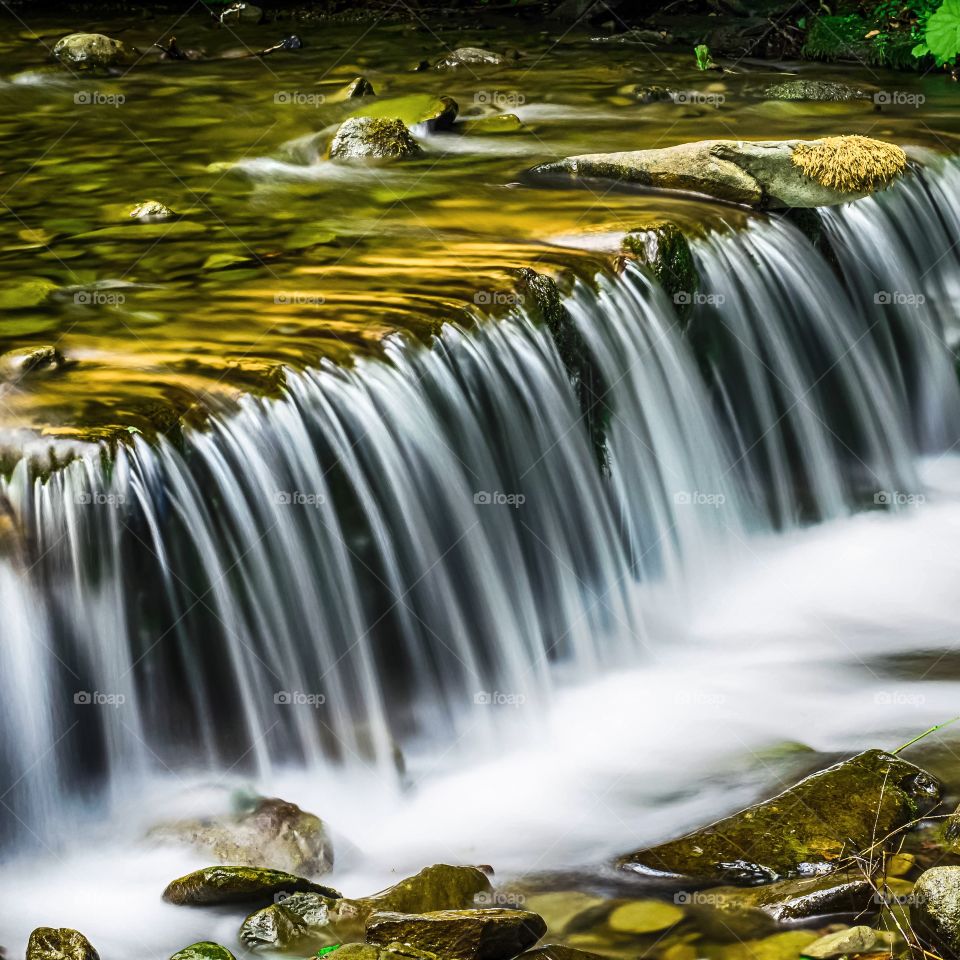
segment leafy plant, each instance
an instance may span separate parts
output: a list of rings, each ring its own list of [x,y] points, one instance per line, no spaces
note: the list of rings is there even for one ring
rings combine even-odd
[[[698,70],[704,71],[714,69],[716,65],[711,56],[709,48],[706,44],[699,44],[694,49]]]
[[[939,8],[926,19],[922,41],[913,48],[913,55],[919,58],[929,55],[933,56],[937,65],[954,64],[960,52],[960,0],[943,0]]]

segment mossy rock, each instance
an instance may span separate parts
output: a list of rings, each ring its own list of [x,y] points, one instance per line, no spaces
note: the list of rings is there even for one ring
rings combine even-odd
[[[642,874],[677,876],[702,882],[749,884],[768,882],[781,878],[831,873],[842,856],[852,856],[907,825],[939,797],[939,785],[933,777],[901,758],[878,750],[871,750],[812,775],[777,796],[678,839],[626,855],[618,861],[619,867]]]
[[[99,954],[84,935],[74,929],[42,927],[34,930],[29,937],[26,953],[26,960],[99,960]]]
[[[419,913],[460,908],[470,906],[478,895],[492,893],[492,887],[486,873],[478,867],[437,864],[425,868],[416,874],[378,893],[356,901],[375,911],[409,913]]]
[[[356,118],[374,118],[398,120],[408,127],[423,125],[432,130],[450,129],[456,119],[459,109],[457,102],[450,97],[415,94],[403,97],[380,99],[359,109],[349,116]]]
[[[762,95],[768,99],[791,101],[820,101],[847,102],[870,99],[870,94],[862,89],[853,87],[847,84],[818,80],[797,79],[770,85],[763,90]]]
[[[340,898],[341,894],[335,890],[283,871],[253,867],[237,866],[211,866],[193,872],[171,882],[164,891],[163,900],[180,905],[206,905],[265,901],[281,893],[315,892],[331,898]]]
[[[885,935],[864,924],[829,933],[803,948],[801,956],[815,960],[832,960],[846,955],[871,953],[876,949],[882,950],[887,945]]]
[[[481,67],[502,65],[507,62],[505,58],[494,52],[485,49],[474,47],[461,47],[450,52],[435,64],[435,69],[457,69],[463,67]]]
[[[817,939],[817,933],[805,930],[793,930],[777,933],[761,939],[749,940],[725,946],[711,955],[713,960],[797,960],[807,946]]]
[[[682,319],[687,319],[692,309],[694,295],[699,287],[699,280],[689,242],[677,224],[668,220],[654,220],[646,225],[633,229],[623,239],[623,249],[649,267],[664,290],[673,301]]]
[[[0,382],[18,382],[26,378],[61,370],[68,364],[63,355],[54,345],[42,345],[19,348],[3,353],[0,357]]]
[[[385,944],[399,942],[436,954],[447,960],[509,960],[533,946],[546,933],[546,925],[542,918],[529,911],[494,908],[479,910],[445,910],[420,914],[382,913],[374,915],[366,929],[367,942]]]
[[[172,955],[170,960],[235,960],[234,956],[231,951],[219,944],[208,941],[201,941],[186,947]]]
[[[57,42],[53,49],[53,56],[62,64],[73,69],[88,70],[103,70],[120,65],[128,60],[129,55],[123,43],[103,35],[88,33],[76,33],[64,37]]]
[[[423,151],[403,122],[397,119],[363,117],[350,117],[340,125],[331,142],[329,153],[330,158],[349,161],[364,160],[408,160],[423,156]]]
[[[955,960],[960,957],[960,866],[936,866],[924,872],[914,885],[910,911],[912,926],[921,942],[940,955]]]

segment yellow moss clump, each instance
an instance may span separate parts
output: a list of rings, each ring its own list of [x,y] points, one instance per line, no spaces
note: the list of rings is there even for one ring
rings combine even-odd
[[[899,146],[863,136],[851,135],[824,138],[813,142],[797,144],[792,153],[792,161],[803,173],[829,188],[845,192],[869,192],[887,185],[905,169],[908,158]]]

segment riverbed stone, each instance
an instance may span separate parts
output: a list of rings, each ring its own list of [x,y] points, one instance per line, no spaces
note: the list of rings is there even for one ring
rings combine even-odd
[[[344,100],[355,99],[370,96],[376,96],[376,92],[371,82],[365,76],[359,76],[353,80],[327,100],[331,102],[339,102]]]
[[[206,905],[265,901],[281,893],[314,892],[336,899],[341,897],[340,893],[333,889],[283,871],[243,866],[211,866],[196,871],[172,881],[164,891],[163,900],[180,905]]]
[[[612,911],[607,919],[607,926],[616,933],[624,933],[637,935],[657,932],[668,929],[682,920],[685,912],[676,905],[656,900],[648,899],[633,901],[619,905]]]
[[[154,200],[146,200],[138,203],[130,210],[129,216],[134,219],[151,221],[152,220],[168,219],[175,216],[174,212],[162,202]]]
[[[797,960],[807,946],[817,939],[817,933],[805,930],[789,930],[776,933],[764,938],[728,944],[720,950],[718,960]]]
[[[475,47],[461,47],[452,51],[439,60],[435,65],[435,69],[457,69],[463,67],[476,67],[500,65],[507,62],[505,58],[495,52]]]
[[[610,900],[577,890],[568,890],[536,894],[526,897],[523,902],[525,908],[543,917],[551,934],[560,935],[579,928],[581,920],[592,919],[605,907],[614,906]]]
[[[99,954],[86,937],[75,929],[63,928],[40,927],[34,930],[29,937],[26,953],[26,960],[99,960]]]
[[[913,889],[910,914],[913,927],[921,941],[943,956],[960,959],[960,866],[936,866],[925,871],[917,880]]]
[[[870,138],[851,136],[816,140],[754,141],[708,140],[655,149],[575,156],[537,166],[531,172],[533,176],[603,178],[650,187],[703,194],[721,200],[762,208],[816,207],[845,203],[885,187],[906,169],[906,157],[900,147]]]
[[[871,95],[867,91],[847,84],[821,80],[795,79],[768,85],[762,92],[762,96],[768,99],[792,101],[822,101],[845,102],[860,100],[869,100]]]
[[[88,33],[74,33],[60,39],[53,48],[53,55],[62,65],[82,70],[103,70],[120,65],[128,59],[128,53],[122,42],[100,34]]]
[[[493,908],[477,910],[444,910],[419,914],[391,913],[376,913],[367,925],[366,938],[368,942],[384,944],[400,942],[434,953],[448,960],[509,960],[533,946],[546,933],[546,925],[542,918],[530,911]]]
[[[200,941],[182,949],[171,956],[170,960],[235,960],[234,956],[231,951],[219,944],[209,941]]]
[[[449,96],[438,96],[422,94],[415,94],[402,97],[380,99],[361,108],[350,116],[355,117],[369,117],[396,120],[400,121],[409,128],[422,125],[431,130],[449,129],[456,119],[459,109],[457,102]]]
[[[860,925],[833,932],[822,937],[802,949],[802,956],[815,960],[830,960],[834,958],[852,954],[871,953],[882,940],[881,935],[867,925]]]
[[[156,839],[181,842],[205,851],[221,864],[279,870],[302,877],[313,878],[327,873],[332,869],[334,858],[333,847],[324,823],[319,817],[279,798],[254,798],[250,803],[250,810],[237,814],[164,824],[152,829],[150,836]]]
[[[28,377],[59,371],[65,367],[66,361],[59,349],[51,345],[40,345],[20,348],[5,352],[0,357],[0,381],[11,382],[18,382]]]
[[[602,955],[561,944],[543,944],[521,954],[519,960],[607,960]]]
[[[870,750],[811,775],[775,797],[677,839],[620,857],[619,867],[639,874],[675,876],[698,881],[751,885],[791,877],[832,873],[840,857],[860,852],[907,825],[939,798],[939,783],[927,773],[899,757],[877,750]]]
[[[518,132],[523,128],[520,118],[513,114],[501,114],[483,117],[465,119],[456,125],[457,130],[466,133],[480,135],[489,135],[510,134]]]
[[[405,160],[421,157],[423,151],[403,122],[395,119],[364,117],[352,117],[344,121],[337,130],[331,143],[329,154],[332,159],[349,160]]]

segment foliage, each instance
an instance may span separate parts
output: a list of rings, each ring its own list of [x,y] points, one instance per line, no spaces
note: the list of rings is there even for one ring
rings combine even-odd
[[[706,44],[699,44],[694,49],[698,69],[704,71],[713,69],[717,66],[712,59],[709,48]]]
[[[926,21],[923,39],[913,50],[914,56],[921,57],[932,54],[937,65],[954,64],[960,52],[960,0],[944,0],[938,9],[930,15]]]

